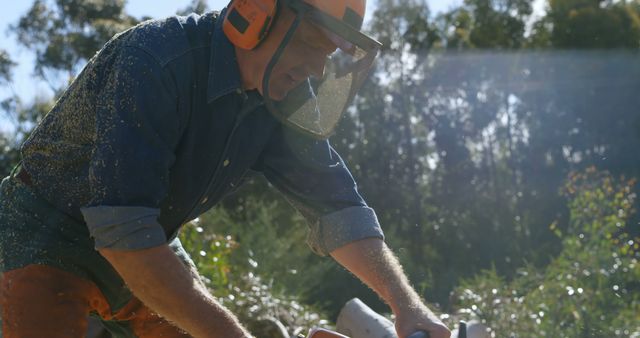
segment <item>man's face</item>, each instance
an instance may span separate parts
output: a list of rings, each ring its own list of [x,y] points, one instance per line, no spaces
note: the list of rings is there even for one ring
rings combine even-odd
[[[336,46],[319,27],[311,23],[307,20],[303,20],[292,37],[271,73],[269,84],[269,96],[276,101],[284,99],[288,92],[310,77],[322,77],[327,57],[336,50]],[[295,14],[289,9],[284,8],[267,39],[255,51],[263,56],[264,65],[260,79],[261,84],[266,66],[279,46],[295,18]],[[259,92],[264,95],[262,86],[258,86]]]

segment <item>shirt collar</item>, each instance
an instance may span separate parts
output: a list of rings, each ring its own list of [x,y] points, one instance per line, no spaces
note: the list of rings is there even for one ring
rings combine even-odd
[[[242,90],[241,77],[234,46],[225,35],[223,29],[223,25],[226,9],[223,9],[216,20],[212,38],[210,66],[208,79],[207,102],[210,103],[224,95],[236,91]]]

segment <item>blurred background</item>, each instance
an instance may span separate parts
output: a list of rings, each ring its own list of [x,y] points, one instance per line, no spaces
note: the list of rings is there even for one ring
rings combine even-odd
[[[474,319],[488,324],[492,337],[640,337],[640,219],[637,215],[640,168],[640,2],[629,0],[371,0],[365,30],[385,45],[376,67],[331,141],[348,163],[365,199],[377,212],[390,245],[398,254],[414,286],[448,323]],[[331,260],[314,256],[306,246],[306,222],[262,179],[255,178],[219,206],[186,226],[181,236],[214,293],[257,332],[264,318],[278,319],[293,333],[317,324],[330,327],[343,303],[356,296],[381,313],[389,312],[376,296]],[[87,62],[111,36],[141,21],[171,15],[222,9],[227,1],[55,0],[3,2],[0,23],[0,172],[5,176],[19,160],[18,147]]]

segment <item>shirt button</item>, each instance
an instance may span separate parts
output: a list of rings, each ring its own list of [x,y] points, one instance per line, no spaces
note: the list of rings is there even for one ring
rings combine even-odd
[[[208,200],[208,197],[205,197],[201,202],[201,204],[205,204]]]
[[[226,167],[230,164],[230,162],[227,158],[223,163],[223,166]]]

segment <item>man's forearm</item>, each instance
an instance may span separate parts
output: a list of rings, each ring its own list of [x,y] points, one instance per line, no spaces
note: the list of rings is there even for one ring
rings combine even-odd
[[[450,338],[451,332],[429,308],[423,303],[418,295],[410,285],[407,278],[395,256],[382,240],[375,238],[369,238],[348,244],[331,252],[332,257],[375,291],[392,309],[396,317],[396,332],[400,338],[405,338],[418,331],[428,332],[430,338]]]
[[[155,312],[195,337],[226,337],[238,338],[251,337],[242,329],[236,317],[214,300],[204,287],[192,274],[167,245],[153,248],[135,251],[116,251],[104,249],[99,252],[109,261],[122,277],[135,295],[147,306]]]
[[[413,308],[422,304],[420,298],[410,285],[406,276],[396,258],[383,241],[375,238],[361,240],[348,244],[331,252],[331,256],[338,262],[371,288],[390,306],[395,314],[397,314],[404,309]]]

